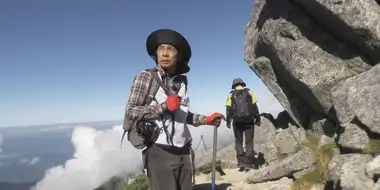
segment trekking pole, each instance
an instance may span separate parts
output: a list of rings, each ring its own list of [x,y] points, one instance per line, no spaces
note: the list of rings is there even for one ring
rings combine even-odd
[[[217,128],[220,126],[214,126],[213,144],[213,148],[212,165],[212,179],[211,190],[214,190],[215,188],[215,178],[216,164],[216,160],[217,144]],[[226,120],[225,116],[222,115],[220,119],[225,120]]]
[[[216,159],[217,143],[217,126],[214,126],[213,144],[213,149],[212,166],[212,179],[211,190],[214,190],[215,188],[215,177],[216,163]]]

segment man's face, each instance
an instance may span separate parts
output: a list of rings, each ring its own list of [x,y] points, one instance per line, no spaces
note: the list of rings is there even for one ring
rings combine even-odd
[[[175,70],[177,64],[178,56],[179,55],[177,50],[172,46],[167,44],[163,44],[158,47],[156,52],[158,64],[164,69],[167,70]]]

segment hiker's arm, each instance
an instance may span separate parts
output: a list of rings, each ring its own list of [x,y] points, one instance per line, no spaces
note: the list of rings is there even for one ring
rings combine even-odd
[[[229,93],[227,98],[226,105],[226,122],[229,123],[231,122],[232,114],[233,112],[232,107],[232,103],[231,96],[232,98],[232,93]]]
[[[258,100],[254,94],[250,89],[249,91],[248,91],[252,98],[252,100],[253,108],[255,113],[254,113],[256,118],[259,117],[259,110],[257,104]]]
[[[199,125],[204,125],[206,124],[205,120],[206,122],[206,116],[200,114],[194,113],[189,111],[188,114],[187,118],[186,120],[187,124],[192,125],[196,127],[201,126]]]
[[[141,72],[134,78],[130,93],[128,102],[126,108],[126,116],[130,119],[134,120],[135,119],[147,119],[145,120],[157,119],[160,117],[159,106],[155,105],[144,105],[145,101],[145,99],[147,96],[149,92],[150,78],[150,76],[148,72]]]
[[[258,102],[258,99],[257,98],[251,90],[248,91],[252,98],[252,104],[254,104]]]

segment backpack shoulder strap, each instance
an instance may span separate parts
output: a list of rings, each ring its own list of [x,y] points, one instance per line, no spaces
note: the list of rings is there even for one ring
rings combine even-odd
[[[167,95],[171,95],[172,94],[166,87],[163,83],[161,79],[159,77],[157,72],[155,71],[149,71],[147,72],[151,72],[150,73],[152,77],[161,87],[165,92]]]
[[[250,97],[252,95],[249,93],[250,89],[248,88],[244,88],[243,90],[243,94],[244,93],[248,96]]]
[[[184,76],[183,81],[183,83],[185,84],[185,88],[187,92],[188,86],[188,81],[186,76]]]
[[[230,91],[231,97],[231,107],[233,107],[234,109],[235,105],[236,94],[236,90],[232,90]]]
[[[252,100],[253,98],[249,91],[251,90],[248,88],[244,88],[244,91],[246,98],[247,103],[252,104]]]
[[[236,94],[236,90],[232,90],[230,91],[231,97],[231,98],[235,98],[234,97]]]
[[[145,105],[150,104],[153,99],[154,99],[159,87],[158,85],[152,85],[153,81],[153,77],[151,77],[149,81],[148,79],[149,85],[148,85],[149,87],[148,92],[146,96],[145,95],[145,99],[144,103]],[[136,121],[132,121],[130,120],[126,117],[124,117],[123,129],[124,127],[124,125],[135,125]],[[132,126],[131,126],[128,131],[124,129],[123,134],[122,133],[120,148],[122,148],[122,142],[124,138],[126,133],[130,131]],[[148,69],[143,70],[149,72],[154,72],[158,70],[155,68],[150,68]]]

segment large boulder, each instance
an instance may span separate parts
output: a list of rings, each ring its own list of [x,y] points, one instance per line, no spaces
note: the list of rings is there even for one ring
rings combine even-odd
[[[289,113],[296,122],[301,125],[305,125],[309,118],[316,113],[321,113],[330,118],[333,101],[329,90],[341,81],[354,76],[371,68],[371,65],[367,63],[362,54],[355,49],[351,49],[345,42],[339,40],[307,14],[299,7],[287,0],[256,0],[255,3],[252,16],[246,28],[245,51],[245,59],[249,65],[269,88],[282,105]]]
[[[308,177],[312,176],[314,167],[302,165],[302,170],[290,160],[293,159],[301,164],[303,160],[298,160],[299,153],[297,148],[299,143],[296,139],[302,140],[308,132],[319,139],[319,144],[313,143],[307,144],[313,149],[337,145],[328,160],[317,153],[313,159],[305,155],[306,160],[317,160],[315,173],[320,172],[324,178],[320,181],[329,181],[336,187],[340,186],[344,189],[380,189],[379,170],[379,159],[372,159],[380,154],[380,84],[380,61],[380,0],[255,0],[250,20],[246,25],[245,36],[245,48],[244,57],[249,66],[274,95],[289,115],[294,124],[300,131],[299,135],[292,134],[294,127],[287,129],[287,124],[275,126],[286,130],[278,129],[273,141],[273,134],[267,135],[269,143],[275,145],[271,150],[276,151],[278,155],[286,154],[286,159],[279,156],[266,167],[253,172],[247,181],[254,183],[278,179],[283,176],[293,175],[294,178],[300,179],[309,172]],[[326,189],[330,189],[326,183]]]

